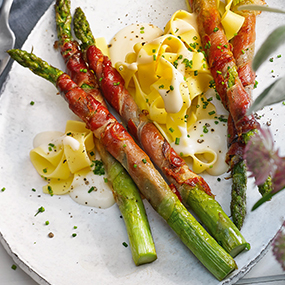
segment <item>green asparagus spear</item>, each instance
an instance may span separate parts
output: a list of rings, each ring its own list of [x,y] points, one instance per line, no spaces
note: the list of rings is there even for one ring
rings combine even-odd
[[[252,4],[264,4],[257,0],[238,0],[233,2],[231,9],[232,11],[245,18],[242,26],[238,33],[231,41],[233,49],[233,54],[236,61],[240,78],[243,78],[242,83],[250,97],[255,83],[255,75],[251,68],[251,64],[254,54],[256,29],[255,28],[257,11],[240,10],[238,9],[241,5]],[[233,186],[232,195],[232,201],[231,206],[233,219],[239,228],[242,226],[244,217],[246,213],[245,209],[246,199],[246,184],[245,185],[244,190],[242,185]],[[271,176],[270,175],[263,184],[258,186],[259,191],[262,196],[272,190]],[[244,140],[246,144],[251,135],[257,130],[254,130],[244,135]],[[246,164],[243,167],[244,172],[242,180],[246,183],[245,177],[246,173]],[[239,188],[241,196],[237,194],[236,188]],[[234,178],[232,183],[235,183]]]
[[[244,219],[246,212],[246,207],[245,203],[246,199],[247,179],[246,166],[244,160],[241,160],[239,163],[235,164],[233,168],[231,173],[232,175],[232,190],[231,211],[233,220],[237,227],[240,229],[243,224]]]
[[[238,267],[232,257],[214,240],[186,209],[175,194],[168,188],[166,183],[152,167],[148,157],[148,166],[142,162],[137,164],[135,168],[131,170],[127,163],[125,155],[120,157],[120,162],[125,163],[124,166],[130,173],[142,193],[149,201],[154,208],[166,221],[184,243],[208,270],[219,280],[223,279],[234,270]],[[54,81],[49,80],[57,87],[62,85],[66,88],[70,85],[70,97],[68,90],[63,95],[77,114],[85,120],[84,116],[88,116],[88,122],[91,120],[89,116],[92,116],[92,122],[99,116],[99,118],[105,117],[107,110],[101,108],[96,112],[88,113],[88,97],[84,98],[75,95],[78,93],[84,96],[81,89],[74,83],[68,80],[68,84],[63,83],[69,78],[63,72],[49,65],[33,55],[21,50],[14,49],[7,51],[13,59],[17,60],[19,64],[30,68],[36,75],[44,75],[44,78],[54,79]],[[99,129],[92,129],[95,135],[99,137],[107,134],[109,127],[102,128],[102,124],[106,124],[105,120],[100,122]],[[139,150],[137,147],[133,146],[136,150],[136,156]],[[54,76],[54,74],[63,75],[59,77]],[[80,105],[76,104],[80,98]],[[47,76],[50,72],[53,76]],[[127,145],[126,150],[131,149]],[[128,154],[130,160],[132,154]],[[111,120],[116,120],[113,116]],[[132,141],[127,141],[129,145]],[[78,109],[79,106],[84,109]],[[97,104],[92,100],[93,104]]]
[[[114,193],[115,200],[118,205],[124,219],[128,234],[133,259],[136,265],[153,262],[157,257],[156,252],[149,225],[143,202],[136,186],[131,178],[124,169],[120,163],[111,156],[97,139],[95,139],[96,148],[100,155],[108,174],[108,176],[112,184]]]
[[[194,212],[221,246],[234,257],[245,249],[249,250],[250,246],[230,219],[225,213],[219,203],[212,197],[199,188],[197,184],[193,186],[186,183],[181,184],[183,185],[178,185],[180,194],[184,203],[188,205]],[[79,8],[77,8],[73,17],[74,31],[77,38],[82,41],[81,48],[86,51],[90,46],[95,46],[95,40],[92,34],[90,27],[83,11]],[[136,118],[132,121],[138,121]],[[135,112],[131,113],[135,115]]]
[[[126,172],[118,161],[113,158],[104,148],[98,139],[94,138],[98,150],[106,167],[113,189],[115,200],[118,205],[124,219],[127,231],[131,251],[134,262],[137,266],[143,264],[153,262],[157,257],[156,252],[144,206],[137,188],[131,178]],[[103,98],[98,91],[92,79],[93,75],[84,62],[78,43],[72,37],[71,23],[72,19],[70,11],[70,0],[57,0],[55,6],[55,15],[58,39],[58,48],[59,48],[74,82],[102,103],[104,102]],[[84,69],[84,72],[79,71]]]

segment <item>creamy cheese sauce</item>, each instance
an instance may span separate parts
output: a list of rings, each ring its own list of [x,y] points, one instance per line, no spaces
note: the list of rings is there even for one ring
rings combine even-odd
[[[161,35],[162,35],[163,31],[159,28],[151,24],[147,23],[143,23],[141,24],[133,24],[126,27],[121,30],[114,36],[109,45],[109,54],[113,64],[124,61],[127,54],[134,51],[133,48],[135,44],[150,41],[156,38]]]
[[[79,149],[80,145],[80,144],[77,140],[72,137],[68,136],[65,136],[62,141],[63,145],[68,145],[75,151]]]
[[[112,189],[107,181],[107,175],[95,175],[91,168],[86,168],[74,174],[74,178],[70,188],[69,196],[76,202],[80,204],[103,209],[107,208],[112,206],[115,202],[112,191]],[[65,135],[62,132],[49,131],[43,132],[36,135],[33,141],[33,146],[34,148],[38,147],[42,148],[44,152],[48,153],[49,151],[50,144],[56,145],[57,150],[61,148],[65,145],[69,145],[74,151],[78,150],[80,144],[77,140],[70,136]],[[96,160],[101,160],[100,156],[96,153]]]
[[[168,113],[177,113],[181,110],[183,103],[182,97],[180,94],[181,90],[183,89],[186,84],[182,74],[179,72],[173,67],[173,75],[170,86],[166,86],[163,88],[159,88],[157,89],[163,99],[165,108]],[[165,60],[162,58],[160,58],[160,60]]]
[[[57,144],[62,143],[62,138],[64,135],[64,133],[55,131],[48,131],[39,133],[34,137],[33,142],[33,146],[34,148],[38,147],[42,147],[44,151],[48,149],[48,144],[51,143]]]
[[[203,161],[204,165],[208,164],[207,172],[212,175],[219,175],[227,171],[228,166],[225,162],[227,147],[227,127],[225,122],[221,122],[216,119],[204,119],[195,123],[187,134],[186,129],[181,129],[182,136],[178,145],[174,142],[172,146],[178,154],[183,154],[183,156],[190,154],[197,157],[197,161]],[[150,25],[142,24],[135,24],[124,28],[118,32],[111,42],[110,55],[113,65],[119,62],[123,62],[130,69],[135,71],[138,70],[138,65],[144,65],[152,62],[154,55],[147,53],[145,49],[140,49],[136,61],[129,64],[124,62],[127,54],[133,53],[136,48],[135,45],[144,42],[154,43],[155,47],[155,42],[161,40],[162,31]],[[171,82],[171,88],[168,86],[163,88],[154,85],[164,102],[164,107],[168,113],[177,113],[182,108],[183,102],[181,94],[189,94],[189,92],[184,77],[185,68],[183,63],[178,61],[177,69],[171,66],[173,76]],[[172,24],[172,28],[174,27],[178,34],[183,33],[193,28],[197,29],[196,17],[192,15],[187,27],[184,20],[177,20]],[[215,104],[217,114],[227,116],[227,112],[222,105],[220,101],[214,100],[211,103]],[[179,52],[183,58],[187,58],[191,61],[193,54],[186,49],[182,48]],[[208,90],[209,96],[216,97],[213,89]],[[166,61],[164,58],[160,57],[160,60]]]
[[[115,202],[112,192],[109,185],[106,181],[105,183],[106,176],[102,176],[96,175],[91,171],[83,171],[74,175],[74,179],[71,185],[71,189],[69,193],[70,197],[76,202],[80,204],[98,208],[104,208],[102,209],[108,208],[114,204]]]

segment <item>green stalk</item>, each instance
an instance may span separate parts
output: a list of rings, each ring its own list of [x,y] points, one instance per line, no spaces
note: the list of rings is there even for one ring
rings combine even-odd
[[[229,274],[237,268],[235,261],[208,233],[195,219],[186,209],[175,194],[168,188],[166,183],[159,175],[153,176],[156,172],[154,170],[150,169],[152,176],[148,178],[147,165],[143,163],[138,163],[137,167],[140,171],[140,176],[143,181],[141,185],[140,190],[149,200],[154,208],[166,221],[184,243],[207,269],[219,280],[223,279]],[[11,57],[18,60],[20,64],[30,68],[36,74],[47,74],[50,70],[51,74],[60,73],[57,69],[45,63],[44,65],[42,60],[24,51],[15,49],[7,51]],[[40,73],[39,66],[44,66],[44,70]],[[52,77],[56,80],[52,83],[57,83],[58,78]],[[91,114],[96,115],[96,113]]]
[[[185,183],[176,186],[185,204],[189,206],[206,227],[210,233],[223,248],[234,257],[241,252],[246,249],[246,250],[250,249],[250,246],[234,224],[225,213],[219,203],[212,197],[207,194],[197,184],[194,186]],[[90,27],[83,11],[79,8],[77,8],[73,17],[74,31],[75,35],[82,43],[81,47],[84,52],[90,46],[95,45],[95,40],[92,34]]]
[[[138,190],[134,182],[124,169],[122,165],[107,152],[98,139],[95,139],[96,148],[100,155],[108,174],[108,177],[112,184],[114,193],[115,200],[118,205],[123,217],[126,226],[133,259],[136,265],[139,265],[152,262],[157,258],[156,252],[144,206]]]
[[[232,177],[232,190],[231,207],[230,205],[232,217],[234,222],[239,229],[242,227],[246,213],[246,200],[247,178],[247,174],[246,165],[244,160],[242,160],[234,165],[231,173]]]
[[[191,208],[198,218],[204,222],[206,227],[215,233],[215,238],[220,245],[233,257],[237,256],[237,255],[244,250],[250,250],[250,245],[241,234],[237,227],[233,223],[230,218],[226,215],[217,201],[210,196],[196,187],[191,190],[191,192],[187,191],[188,195],[187,197],[182,198],[189,205],[191,205]]]
[[[238,8],[243,5],[256,4],[262,4],[258,1],[254,0],[234,0],[232,4],[231,9],[233,12],[237,13],[242,16],[247,17],[249,13],[250,14],[257,14],[257,12],[255,11],[239,10]],[[268,193],[272,192],[272,183],[270,175],[263,184],[258,186],[258,189],[261,195],[263,196]],[[254,130],[243,136],[245,142],[246,144],[254,132],[258,130]],[[253,60],[252,59],[252,51],[250,55],[247,55],[248,51],[248,46],[245,46],[245,50],[247,61]],[[246,40],[243,42],[248,43]]]
[[[96,147],[101,156],[113,188],[114,197],[124,219],[129,240],[129,244],[134,262],[137,266],[143,264],[152,262],[157,259],[156,251],[151,233],[149,224],[141,197],[136,186],[131,178],[124,169],[122,165],[109,154],[99,140],[95,138]],[[77,44],[72,37],[71,26],[72,18],[70,12],[70,0],[57,0],[55,6],[55,16],[57,29],[57,33],[61,50],[64,48],[65,43],[67,43],[69,48],[63,52],[63,58],[67,61],[71,55],[72,56],[77,59],[76,64],[68,64],[72,74],[78,74],[77,70],[79,69],[81,53]],[[76,75],[75,77],[75,83],[82,85],[80,87],[89,92],[96,91],[86,72],[85,73],[85,79],[82,74],[79,76],[81,82],[76,82],[78,78]],[[82,66],[81,70],[87,70],[87,66]],[[73,48],[73,54],[70,54],[71,45]],[[97,99],[99,95],[97,92]],[[103,96],[101,100],[103,102]]]
[[[57,0],[55,5],[56,23],[57,33],[60,44],[62,46],[64,42],[68,42],[72,40],[72,32],[71,27],[72,17],[70,13],[70,1],[67,1]]]
[[[39,76],[47,80],[56,86],[56,84],[58,77],[64,73],[64,72],[50,65],[46,62],[40,59],[35,55],[32,53],[27,53],[27,52],[16,49],[12,49],[7,51],[8,54],[16,61],[21,65],[28,68],[34,73]]]

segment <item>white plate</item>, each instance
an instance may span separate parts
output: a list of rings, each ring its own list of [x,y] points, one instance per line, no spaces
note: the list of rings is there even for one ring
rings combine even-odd
[[[128,242],[124,224],[116,204],[106,211],[79,205],[66,196],[59,197],[42,194],[41,187],[44,183],[33,167],[29,159],[29,152],[32,148],[33,137],[41,131],[56,130],[63,130],[66,120],[75,118],[63,99],[56,95],[57,91],[52,85],[17,64],[13,64],[6,87],[0,101],[0,189],[6,188],[5,192],[0,192],[0,230],[2,243],[17,263],[40,284],[68,285],[77,284],[144,284],[215,284],[219,283],[198,261],[146,202],[146,207],[157,250],[158,258],[154,263],[138,267],[133,264],[130,249],[123,246],[122,242]],[[78,1],[72,0],[72,11],[79,5],[85,11],[95,37],[105,36],[108,41],[123,26],[136,22],[151,22],[163,28],[173,12],[179,9],[187,9],[183,0],[170,1],[162,0],[153,1],[149,0],[141,1],[84,0]],[[285,190],[279,194],[270,202],[253,212],[249,211],[260,196],[250,179],[248,185],[248,213],[242,232],[251,245],[251,250],[240,254],[236,259],[239,269],[221,284],[232,284],[240,278],[257,262],[276,233],[284,217]],[[54,50],[53,44],[56,39],[53,4],[44,15],[31,33],[23,48],[36,54],[55,66],[64,69],[64,64],[58,52]],[[284,105],[276,104],[271,111],[269,107],[260,112],[262,125],[272,118],[271,127],[277,145],[281,146],[285,136],[281,130],[284,126],[285,118]],[[284,75],[284,52],[279,60],[275,57],[281,50],[274,55],[274,63],[268,62],[258,73],[259,86],[255,95],[272,82],[272,75]],[[258,30],[257,47],[275,26],[283,23],[284,16],[264,13],[258,19]],[[217,177],[205,177],[225,210],[229,215],[230,181],[217,182]],[[268,4],[285,9],[285,3],[281,0],[268,0]],[[34,216],[40,206],[45,207],[45,212]],[[47,237],[49,232],[54,232],[54,238]],[[77,233],[76,238],[72,237],[72,233]],[[34,106],[29,105],[31,101],[35,102]],[[45,225],[47,219],[51,224]],[[32,188],[38,190],[33,193]]]

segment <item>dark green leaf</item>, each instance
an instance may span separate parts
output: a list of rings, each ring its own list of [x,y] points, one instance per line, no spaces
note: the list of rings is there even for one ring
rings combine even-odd
[[[259,67],[260,67],[263,62],[267,60],[270,55],[271,54],[282,44],[285,42],[285,26],[281,26],[277,28],[267,37],[267,38],[260,48],[257,52],[253,60],[252,67],[255,72]]]
[[[262,198],[257,201],[252,208],[252,211],[256,210],[256,209],[264,203],[270,200],[276,193],[273,194],[269,192],[270,193],[265,194]]]
[[[273,8],[263,5],[240,5],[242,6],[238,7],[238,10],[246,10],[263,11],[272,12],[281,13],[285,13],[285,11],[277,8]]]
[[[247,111],[247,115],[248,115],[268,105],[274,104],[285,100],[285,77],[282,78],[277,80],[263,91],[255,100],[248,110]]]

